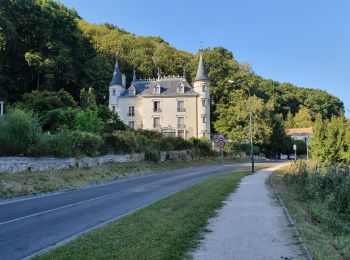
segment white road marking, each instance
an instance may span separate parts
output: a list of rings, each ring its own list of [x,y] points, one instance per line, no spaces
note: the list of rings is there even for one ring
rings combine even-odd
[[[0,222],[0,225],[8,224],[14,222],[25,219],[40,215],[41,215],[55,211],[82,204],[88,202],[94,201],[100,199],[118,194],[119,193],[125,192],[129,190],[130,189],[136,189],[134,188],[136,187],[129,187],[131,188],[121,191],[117,192],[113,192],[113,193],[97,197],[81,201],[63,206],[48,210],[32,214],[17,218],[3,222]],[[180,176],[176,176],[160,180],[147,184],[138,186],[136,188],[140,188],[145,187],[159,183],[173,179],[186,177],[200,173],[202,173],[202,171],[197,171],[192,173],[186,174]]]

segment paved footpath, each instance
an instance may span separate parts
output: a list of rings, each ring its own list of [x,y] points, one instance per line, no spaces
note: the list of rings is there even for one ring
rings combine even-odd
[[[297,239],[293,236],[294,232],[290,226],[281,206],[266,183],[267,177],[275,170],[279,168],[277,167],[267,169],[259,171],[253,175],[244,177],[238,189],[230,195],[224,206],[218,211],[218,216],[212,219],[209,223],[208,229],[212,231],[205,234],[201,245],[193,254],[194,259],[203,260],[208,259],[225,260],[266,259],[270,260],[277,259],[307,259],[303,254],[302,250],[297,244]]]

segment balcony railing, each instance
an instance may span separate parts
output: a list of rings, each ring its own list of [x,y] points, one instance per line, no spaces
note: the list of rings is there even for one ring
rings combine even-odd
[[[160,108],[155,108],[154,107],[153,112],[162,112],[162,109]]]
[[[177,110],[177,112],[186,112],[186,109],[181,107],[178,107]]]
[[[180,128],[186,128],[186,125],[184,124],[178,124],[177,127]]]
[[[127,116],[130,117],[134,117],[135,115],[135,113],[128,113]]]

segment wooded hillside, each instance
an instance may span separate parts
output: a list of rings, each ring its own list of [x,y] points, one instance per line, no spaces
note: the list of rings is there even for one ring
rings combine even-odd
[[[108,88],[117,54],[122,72],[126,74],[129,83],[132,77],[132,69],[136,68],[137,76],[142,78],[155,77],[158,66],[164,74],[186,74],[187,81],[192,82],[197,64],[199,53],[194,54],[176,49],[160,37],[147,37],[137,36],[108,23],[98,25],[89,23],[81,19],[75,10],[70,9],[58,2],[50,0],[1,0],[0,5],[0,99],[13,103],[21,101],[23,94],[36,90],[56,91],[63,89],[70,93],[79,104],[81,89],[93,88],[98,105],[108,101]],[[254,133],[257,144],[274,151],[272,142],[278,142],[285,125],[301,117],[305,120],[299,126],[308,126],[320,114],[324,119],[344,115],[343,103],[337,98],[324,91],[297,87],[291,84],[265,79],[255,74],[249,65],[239,63],[234,57],[233,53],[224,47],[213,47],[202,50],[206,63],[211,84],[212,104],[212,122],[214,130],[222,132],[239,142],[246,141],[248,108],[246,104],[247,94],[243,87],[249,87],[253,96],[255,127]],[[300,110],[308,116],[297,115]]]

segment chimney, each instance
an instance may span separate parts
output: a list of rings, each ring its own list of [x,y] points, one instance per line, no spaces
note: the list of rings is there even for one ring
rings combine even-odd
[[[122,74],[122,84],[125,89],[126,87],[126,78],[125,74]]]

